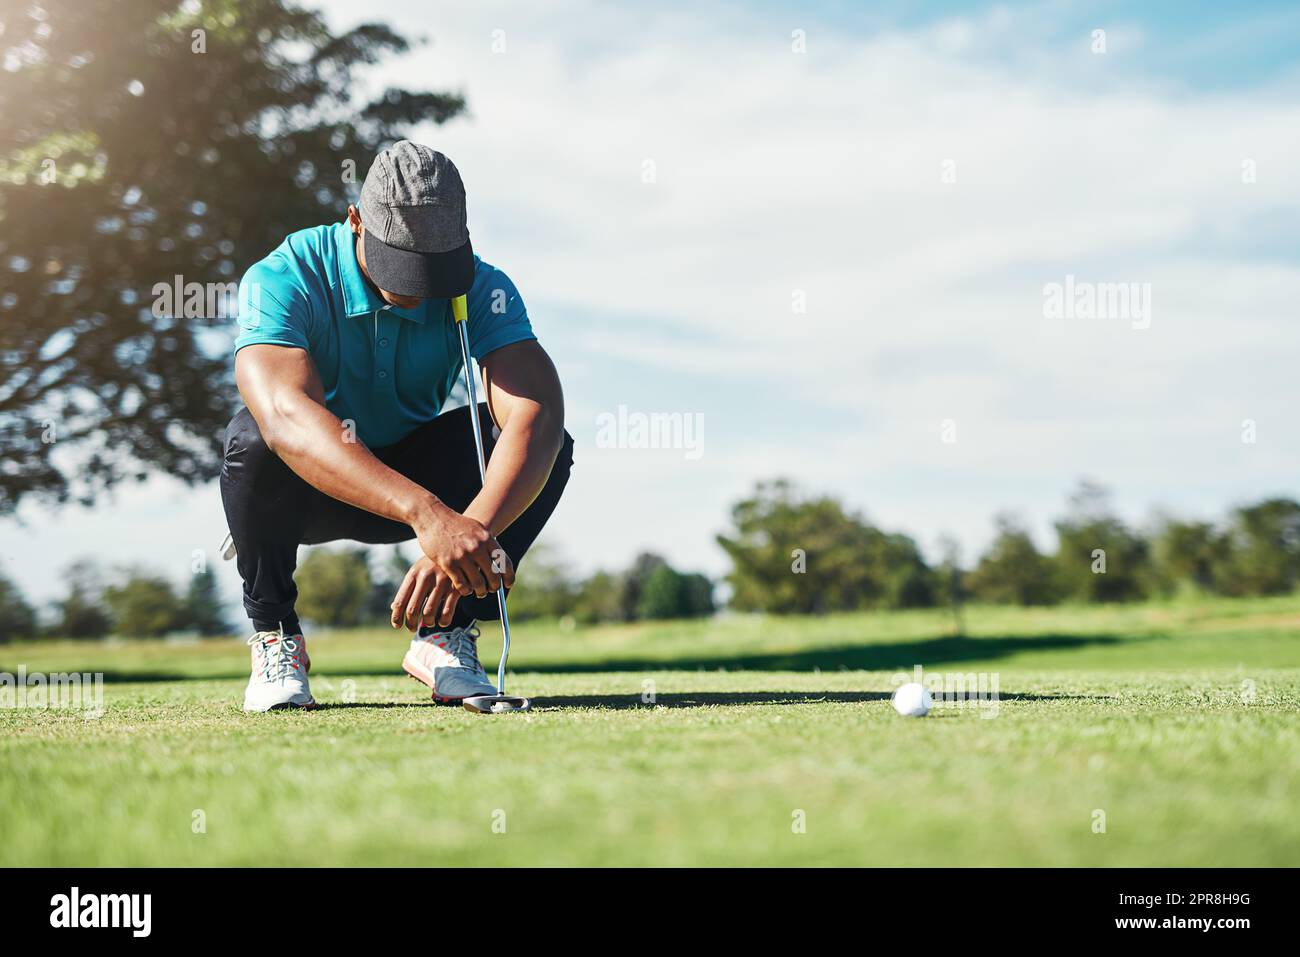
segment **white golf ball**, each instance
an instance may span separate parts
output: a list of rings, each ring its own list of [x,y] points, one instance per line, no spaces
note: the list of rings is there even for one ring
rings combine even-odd
[[[897,713],[906,717],[924,717],[932,707],[932,698],[928,691],[922,684],[914,682],[899,686],[892,698],[892,704]]]

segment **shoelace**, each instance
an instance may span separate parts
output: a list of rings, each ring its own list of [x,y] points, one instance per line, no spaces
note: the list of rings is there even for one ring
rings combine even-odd
[[[281,681],[295,674],[300,666],[299,652],[301,648],[300,643],[292,638],[285,638],[275,633],[273,643],[263,636],[269,633],[257,633],[248,639],[247,644],[253,646],[260,644],[262,672],[267,681]]]
[[[479,627],[475,624],[467,627],[457,628],[445,633],[446,641],[445,649],[463,667],[467,667],[475,671],[482,672],[483,668],[478,658],[476,642],[480,634]]]

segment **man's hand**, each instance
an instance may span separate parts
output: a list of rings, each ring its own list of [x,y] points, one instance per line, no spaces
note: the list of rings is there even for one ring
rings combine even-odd
[[[432,507],[414,527],[424,556],[413,564],[405,577],[392,605],[391,623],[394,628],[404,624],[411,631],[422,625],[449,627],[458,599],[473,594],[481,597],[514,584],[514,566],[495,537],[480,522],[441,506]]]
[[[412,632],[422,624],[443,627],[449,626],[460,594],[450,585],[450,581],[427,556],[422,556],[409,569],[391,606],[391,625],[395,628],[404,625]]]

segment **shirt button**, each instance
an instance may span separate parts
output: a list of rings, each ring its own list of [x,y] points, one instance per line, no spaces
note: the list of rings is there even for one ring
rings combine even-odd
[[[386,370],[379,370],[378,374],[378,378],[382,379],[386,379],[388,374]]]
[[[387,347],[389,339],[385,338],[380,338],[377,344],[381,347]]]

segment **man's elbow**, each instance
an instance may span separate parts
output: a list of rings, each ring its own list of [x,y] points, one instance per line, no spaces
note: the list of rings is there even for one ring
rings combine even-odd
[[[259,422],[265,443],[270,450],[282,458],[294,455],[300,444],[297,437],[301,434],[296,421],[300,413],[292,400],[273,400],[263,414]]]
[[[271,452],[283,459],[288,451],[289,443],[287,438],[288,432],[279,416],[273,414],[264,417],[264,421],[260,422],[259,425],[264,443]]]
[[[553,457],[557,455],[564,444],[565,436],[563,403],[557,402],[543,405],[539,417],[538,427],[547,449]]]

